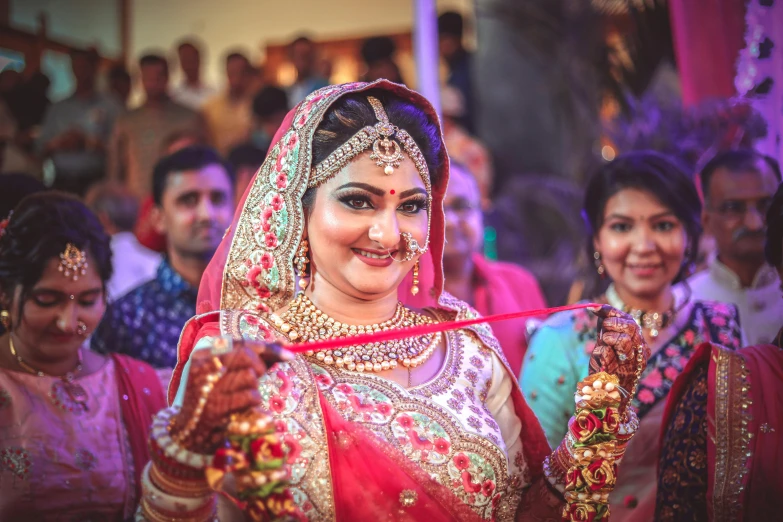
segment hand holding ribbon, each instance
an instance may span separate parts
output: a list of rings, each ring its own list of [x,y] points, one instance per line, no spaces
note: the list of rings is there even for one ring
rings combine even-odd
[[[644,371],[650,354],[650,349],[644,339],[640,328],[630,315],[615,309],[608,305],[604,305],[599,308],[589,308],[598,318],[598,339],[589,362],[589,375],[601,372],[617,376],[619,380],[619,386],[627,393],[622,396],[620,409],[622,413],[635,393],[639,378]]]
[[[258,390],[258,379],[275,363],[292,358],[290,354],[277,343],[236,342],[226,338],[218,338],[211,350],[197,350],[191,356],[191,365],[182,408],[173,420],[170,432],[172,439],[188,450],[197,453],[212,455],[226,440],[225,432],[232,415],[247,412],[258,407],[261,401]]]

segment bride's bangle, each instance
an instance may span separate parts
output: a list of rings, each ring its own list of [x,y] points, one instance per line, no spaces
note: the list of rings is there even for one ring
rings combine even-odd
[[[544,472],[551,485],[563,494],[567,503],[562,516],[566,521],[587,520],[606,520],[609,514],[608,497],[616,482],[617,464],[624,454],[626,445],[638,427],[638,419],[632,410],[621,416],[620,407],[623,392],[617,376],[600,372],[588,377],[579,383],[575,395],[575,415],[571,418],[567,435],[558,447],[544,462]]]
[[[151,456],[161,470],[169,476],[194,479],[203,477],[203,470],[212,464],[213,456],[193,452],[186,449],[172,439],[170,433],[173,417],[179,413],[179,407],[171,407],[160,411],[154,418],[151,430],[150,443]]]
[[[206,494],[186,497],[157,485],[152,478],[155,472],[153,463],[148,463],[142,474],[142,496],[137,514],[136,520],[163,521],[171,522],[181,520],[189,520],[204,521],[213,519],[216,505],[214,495],[211,491],[207,490]]]

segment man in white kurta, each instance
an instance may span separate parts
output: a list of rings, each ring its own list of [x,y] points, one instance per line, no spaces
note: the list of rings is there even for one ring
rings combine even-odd
[[[717,251],[706,270],[693,276],[688,282],[696,299],[720,301],[735,304],[739,310],[745,345],[767,344],[773,340],[783,322],[783,306],[779,275],[764,261],[764,243],[767,209],[781,179],[779,165],[772,159],[749,150],[723,152],[711,160],[700,173],[705,200],[703,219],[705,230],[716,239]]]

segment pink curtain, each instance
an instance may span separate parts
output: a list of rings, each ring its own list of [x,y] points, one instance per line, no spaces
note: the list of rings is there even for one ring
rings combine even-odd
[[[745,0],[670,0],[669,5],[675,52],[682,88],[683,103],[687,106],[694,105],[706,99],[718,97],[722,98],[734,96],[736,92],[734,85],[735,67],[740,49],[744,46]]]

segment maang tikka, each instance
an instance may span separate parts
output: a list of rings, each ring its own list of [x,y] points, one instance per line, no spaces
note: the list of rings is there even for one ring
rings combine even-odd
[[[401,145],[391,138],[397,133],[398,129],[395,125],[391,124],[383,106],[378,99],[371,96],[367,98],[374,111],[376,117],[379,121],[375,126],[379,136],[372,144],[372,152],[369,159],[376,161],[376,165],[384,168],[384,172],[387,176],[393,174],[394,168],[398,168],[403,157]]]
[[[86,251],[79,250],[74,244],[68,242],[64,252],[60,254],[60,264],[57,269],[62,273],[64,277],[72,278],[76,282],[80,276],[86,275],[86,268],[88,267]]]

